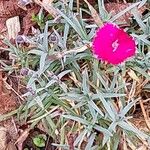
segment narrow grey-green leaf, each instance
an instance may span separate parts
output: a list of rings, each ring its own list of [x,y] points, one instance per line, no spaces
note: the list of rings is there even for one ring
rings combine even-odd
[[[88,77],[88,73],[86,68],[83,72],[83,79],[82,84],[82,88],[84,95],[88,95],[89,93],[89,86],[87,81],[89,80]]]
[[[62,115],[63,117],[68,119],[76,121],[86,125],[90,124],[88,122],[88,121],[85,120],[79,117],[68,115]]]
[[[133,101],[129,103],[123,108],[124,109],[120,111],[122,117],[126,115],[127,113],[133,106],[133,105],[137,102]]]
[[[47,88],[51,86],[52,85],[58,81],[54,80],[50,80],[47,84],[45,88]]]
[[[89,106],[90,104],[93,108],[94,109],[102,116],[104,116],[104,114],[102,112],[95,103],[91,100],[89,102],[88,100]]]
[[[42,74],[44,70],[45,66],[46,56],[47,58],[47,53],[45,53],[41,55],[40,62],[40,67],[39,74]]]
[[[122,121],[118,122],[118,125],[125,130],[127,130],[134,133],[134,134],[139,136],[141,138],[147,139],[149,136],[144,133],[131,125],[130,124],[125,122],[126,121]]]
[[[74,142],[74,146],[78,146],[76,145],[82,143],[85,137],[85,136],[87,133],[88,132],[87,129],[84,129],[79,135]]]
[[[33,49],[29,51],[28,54],[33,54],[42,56],[44,53],[44,52],[40,50]]]
[[[135,3],[125,9],[118,13],[109,20],[113,22],[120,17],[133,8],[139,5],[141,2],[136,2],[138,3]]]
[[[66,71],[62,71],[58,76],[59,80],[60,79],[67,74],[71,72],[71,70],[64,70]]]
[[[95,139],[96,135],[96,133],[93,133],[88,140],[88,142],[86,143],[88,143],[85,148],[85,150],[90,150],[91,149]]]
[[[99,94],[99,98],[101,102],[102,102],[104,107],[108,113],[112,120],[113,121],[115,121],[115,115],[110,106],[107,102],[99,91],[96,92]]]

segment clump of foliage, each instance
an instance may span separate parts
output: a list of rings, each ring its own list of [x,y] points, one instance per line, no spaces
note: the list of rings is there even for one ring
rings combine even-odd
[[[143,1],[135,3],[115,16],[108,14],[104,7],[104,3],[99,0],[98,5],[100,11],[99,14],[104,22],[114,21],[123,14],[131,9],[136,23],[131,27],[126,27],[126,31],[130,32],[137,42],[137,53],[135,57],[120,65],[116,66],[110,65],[95,59],[91,52],[90,44],[97,28],[96,24],[87,18],[83,18],[85,13],[90,13],[81,7],[78,15],[73,11],[74,9],[73,0],[71,0],[64,4],[61,0],[53,5],[58,9],[59,15],[58,19],[51,19],[46,22],[44,30],[32,37],[26,37],[26,40],[31,46],[29,50],[25,51],[20,47],[15,47],[7,41],[4,41],[11,47],[8,49],[17,59],[17,63],[24,69],[26,69],[26,73],[21,75],[25,78],[27,92],[21,97],[26,99],[26,104],[19,108],[18,119],[27,121],[33,127],[39,123],[42,123],[45,128],[45,131],[52,137],[54,141],[53,145],[65,149],[69,149],[70,145],[69,136],[73,136],[73,147],[76,149],[88,149],[92,150],[97,149],[110,149],[117,150],[120,144],[126,143],[130,147],[137,147],[140,143],[144,143],[147,147],[149,143],[149,135],[137,129],[130,121],[131,117],[130,111],[142,97],[138,94],[132,94],[130,90],[132,89],[136,89],[136,83],[146,79],[148,82],[142,90],[149,86],[148,84],[150,77],[148,73],[150,66],[150,43],[149,39],[150,31],[150,24],[149,11],[145,16],[141,17],[137,13],[138,6],[139,6],[147,2]],[[2,64],[2,65],[11,72],[15,70],[9,66]]]

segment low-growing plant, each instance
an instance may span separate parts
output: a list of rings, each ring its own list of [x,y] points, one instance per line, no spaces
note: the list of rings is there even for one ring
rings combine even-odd
[[[136,22],[136,27],[126,27],[125,30],[130,32],[137,42],[137,47],[136,56],[119,65],[114,66],[98,60],[94,57],[91,51],[91,43],[98,27],[94,21],[90,22],[88,18],[85,19],[83,13],[89,11],[81,8],[79,14],[75,14],[74,9],[73,0],[71,0],[64,4],[61,0],[53,5],[57,8],[59,15],[59,19],[52,19],[47,21],[43,32],[31,37],[26,37],[26,42],[31,45],[30,51],[23,51],[21,47],[15,47],[7,41],[4,42],[10,47],[6,50],[15,55],[16,61],[22,69],[26,69],[26,74],[22,74],[26,81],[26,86],[27,92],[21,97],[26,100],[26,104],[19,108],[18,119],[27,121],[33,127],[40,122],[45,127],[45,131],[54,139],[53,145],[65,149],[69,149],[71,145],[69,140],[72,140],[74,149],[83,149],[87,150],[102,149],[108,149],[117,150],[120,144],[126,143],[131,149],[131,145],[136,148],[141,143],[142,143],[149,147],[149,134],[141,131],[130,122],[132,117],[130,111],[136,104],[141,99],[140,95],[132,94],[130,90],[136,88],[136,82],[140,82],[140,77],[147,81],[145,88],[149,86],[150,76],[148,72],[150,67],[150,43],[149,39],[150,32],[149,15],[141,17],[138,13],[138,7],[140,7],[147,2],[145,0],[135,3],[113,17],[105,10],[103,1],[98,0],[98,4],[100,12],[99,16],[101,17],[103,22],[114,22],[117,18],[122,16],[126,12],[131,10],[132,13]],[[5,65],[3,61],[0,62],[6,71],[12,71],[17,69],[6,65]],[[5,119],[4,115],[1,119]],[[72,135],[72,139],[68,138]]]

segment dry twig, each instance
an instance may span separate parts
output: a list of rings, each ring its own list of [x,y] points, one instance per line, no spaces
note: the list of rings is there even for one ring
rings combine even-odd
[[[39,0],[34,0],[34,2],[40,6],[42,6],[47,12],[53,16],[53,18],[56,18],[58,16],[58,12],[57,11],[52,5],[53,0],[52,0],[48,2],[46,1],[45,3],[44,1],[42,2]]]
[[[144,117],[145,122],[149,130],[150,130],[150,125],[149,118],[146,113],[143,102],[142,100],[139,100],[141,109]]]

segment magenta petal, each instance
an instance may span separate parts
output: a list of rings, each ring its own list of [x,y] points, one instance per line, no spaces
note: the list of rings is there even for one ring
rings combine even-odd
[[[116,25],[110,23],[106,23],[102,27],[98,29],[96,35],[93,40],[93,52],[96,57],[101,60],[106,61],[111,64],[117,65],[125,61],[126,59],[135,55],[136,47],[135,41],[134,41],[132,37],[128,35],[125,31],[121,29]]]

